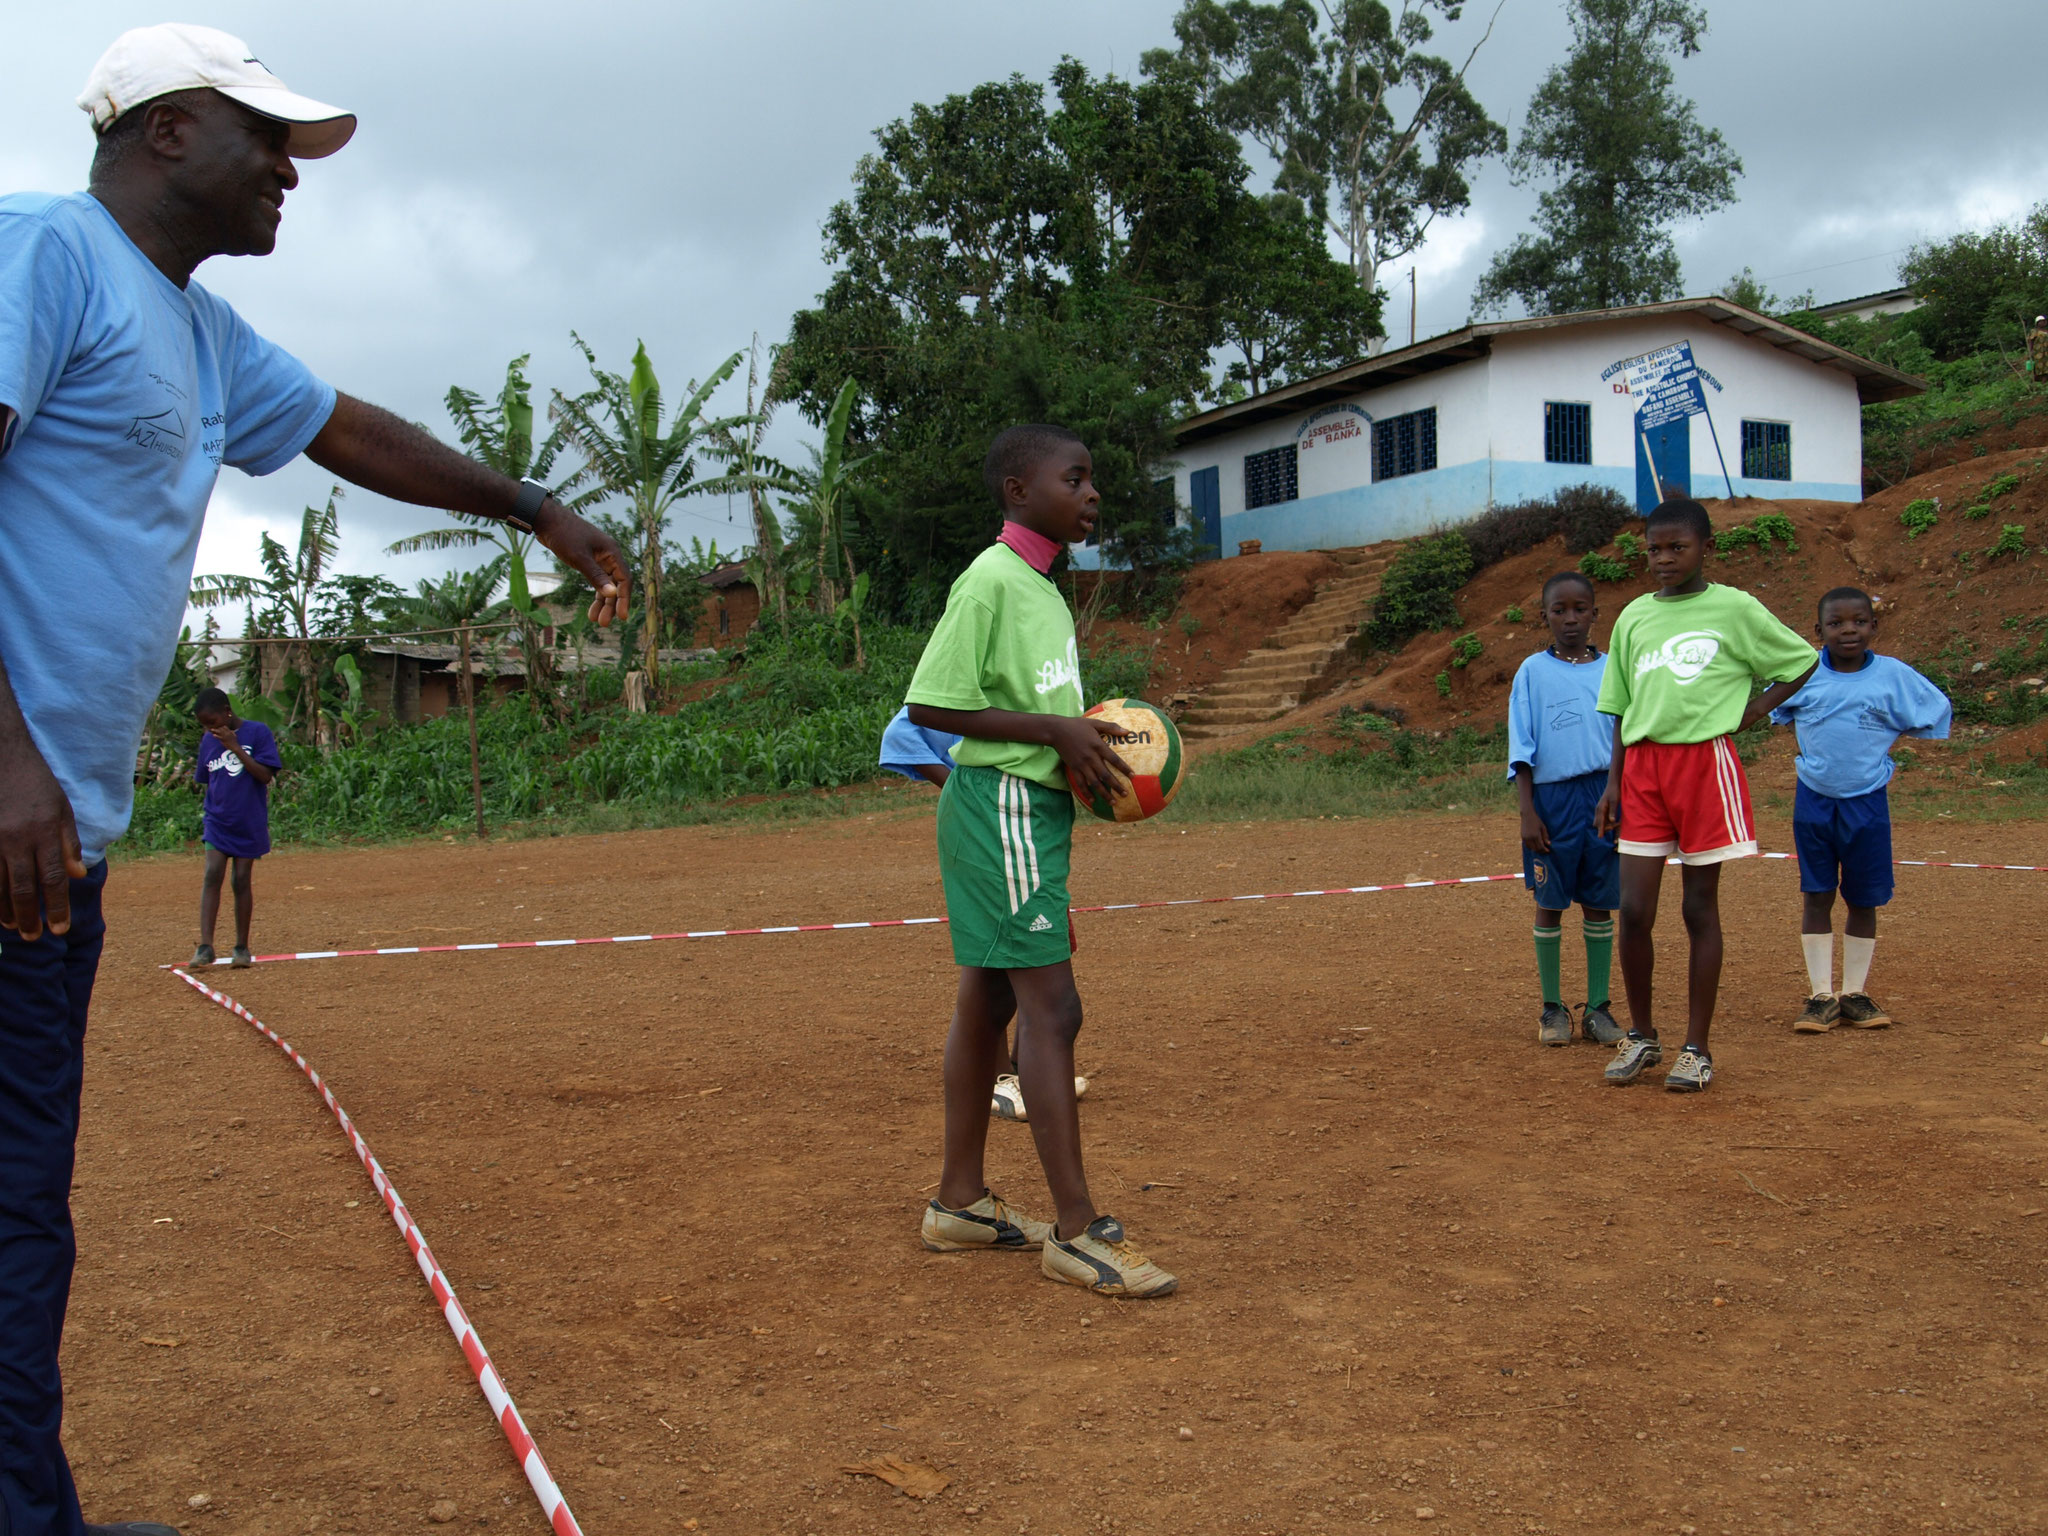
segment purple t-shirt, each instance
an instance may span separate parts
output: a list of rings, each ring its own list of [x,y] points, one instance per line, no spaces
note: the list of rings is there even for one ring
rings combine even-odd
[[[208,733],[200,739],[193,779],[204,788],[203,841],[234,858],[256,858],[269,853],[271,845],[267,806],[268,787],[247,771],[239,757]],[[269,728],[258,721],[240,720],[234,734],[252,760],[276,772],[282,767],[275,739]]]

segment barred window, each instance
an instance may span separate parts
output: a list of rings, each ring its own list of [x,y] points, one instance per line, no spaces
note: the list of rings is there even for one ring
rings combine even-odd
[[[1373,479],[1379,481],[1436,469],[1437,465],[1437,428],[1436,409],[1432,407],[1374,422],[1373,432]]]
[[[1296,444],[1288,443],[1283,446],[1246,456],[1244,460],[1244,499],[1247,510],[1298,499],[1298,458]]]
[[[1592,464],[1590,421],[1591,409],[1588,403],[1546,402],[1544,406],[1544,459],[1548,463]]]
[[[1790,425],[1779,422],[1743,420],[1741,424],[1741,447],[1742,473],[1745,478],[1789,481],[1792,477],[1791,468]]]

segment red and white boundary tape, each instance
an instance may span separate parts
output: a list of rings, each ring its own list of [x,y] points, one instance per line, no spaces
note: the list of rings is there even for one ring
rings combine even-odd
[[[405,1239],[514,1454],[557,1536],[582,1536],[581,1529],[551,1475],[516,1406],[413,1217],[365,1141],[318,1072],[292,1046],[231,997],[200,982],[180,967],[172,974],[253,1027],[279,1048],[304,1074],[324,1100],[349,1139],[393,1221]]]
[[[254,956],[254,964],[347,958],[568,947],[942,925],[949,919],[941,916],[719,929],[582,938],[508,941],[293,952]],[[1372,893],[1520,880],[1520,872],[1309,890],[1243,894],[1234,896],[1170,899],[1071,907],[1070,913],[1083,914]],[[2048,872],[2048,866],[1895,859],[1900,866],[2039,872]],[[1754,856],[1766,860],[1791,860],[1797,855],[1781,852],[1764,852]],[[184,962],[159,969],[188,969]]]

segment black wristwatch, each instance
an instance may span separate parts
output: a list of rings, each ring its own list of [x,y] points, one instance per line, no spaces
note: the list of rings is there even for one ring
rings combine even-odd
[[[530,535],[535,532],[534,520],[540,507],[552,494],[547,486],[531,478],[522,478],[518,494],[512,507],[505,520],[521,532]]]

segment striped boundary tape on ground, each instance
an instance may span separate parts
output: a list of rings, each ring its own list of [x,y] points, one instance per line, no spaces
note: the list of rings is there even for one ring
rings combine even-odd
[[[303,1055],[234,999],[204,984],[178,966],[173,975],[248,1024],[272,1042],[299,1069],[318,1092],[342,1128],[414,1258],[556,1536],[583,1536],[579,1526],[482,1342],[404,1201],[335,1095]]]
[[[589,946],[938,925],[949,920],[938,916],[718,929],[579,938],[505,941],[292,952],[251,957],[253,964],[349,958]],[[1167,899],[1070,907],[1070,914],[1084,914],[1373,893],[1520,880],[1520,872],[1429,880],[1407,881],[1323,889],[1242,894],[1233,896]],[[1894,860],[1899,866],[2048,873],[2048,866],[1915,860]],[[1768,860],[1791,860],[1797,855],[1781,852],[1764,852],[1750,856]],[[162,965],[160,969],[190,969],[189,962]]]

